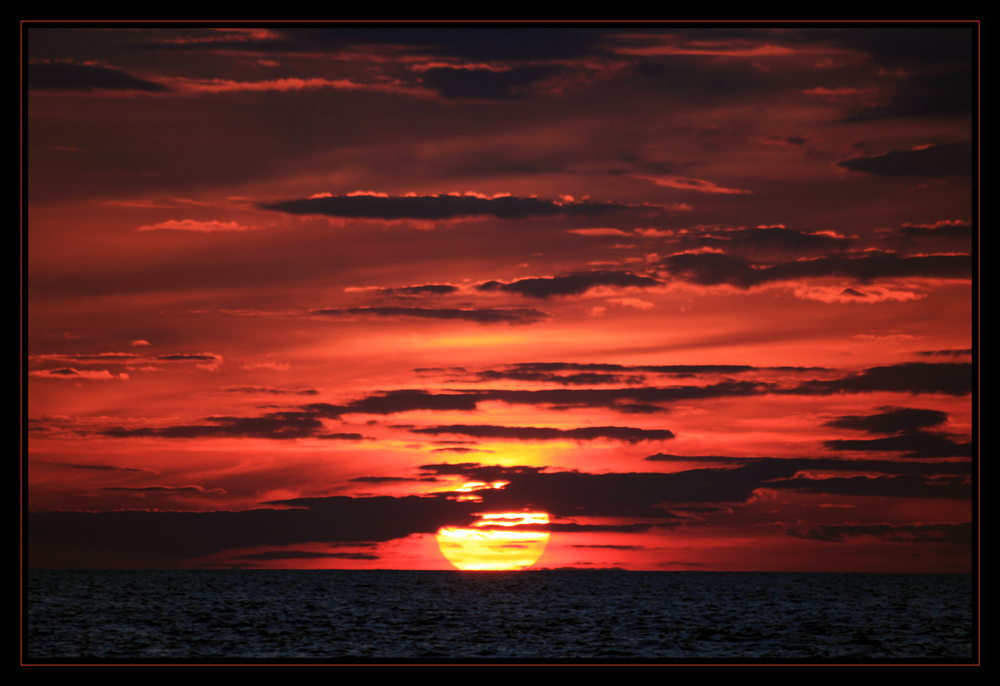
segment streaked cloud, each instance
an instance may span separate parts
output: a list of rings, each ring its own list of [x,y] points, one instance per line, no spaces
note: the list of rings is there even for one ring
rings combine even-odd
[[[321,316],[339,317],[346,316],[368,316],[386,318],[408,318],[471,321],[482,324],[504,323],[509,324],[530,324],[540,322],[550,317],[547,313],[538,310],[522,308],[500,309],[483,308],[477,309],[398,307],[355,307],[351,308],[334,308],[315,310],[310,314]]]
[[[242,225],[234,221],[224,222],[214,220],[210,221],[186,220],[170,220],[150,225],[137,226],[136,231],[185,231],[202,233],[244,231],[258,228]]]
[[[658,186],[702,193],[717,194],[749,194],[753,192],[749,190],[720,186],[710,181],[701,179],[672,176],[646,176],[636,175],[636,178],[652,182]]]

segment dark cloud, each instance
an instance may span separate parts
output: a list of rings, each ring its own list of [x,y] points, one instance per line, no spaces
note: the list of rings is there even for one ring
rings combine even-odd
[[[130,487],[120,486],[103,488],[104,491],[118,491],[148,493],[196,493],[200,494],[209,492],[214,493],[224,493],[223,489],[208,489],[198,486],[184,486],[180,487],[160,486]]]
[[[440,476],[463,476],[473,480],[488,482],[507,479],[508,477],[525,474],[536,474],[545,471],[548,467],[539,467],[520,465],[514,466],[486,465],[471,462],[454,464],[444,463],[420,465],[419,470]]]
[[[586,385],[619,384],[634,385],[642,383],[644,379],[642,376],[632,375],[602,374],[602,373],[585,372],[581,373],[562,375],[549,375],[549,381],[567,385]]]
[[[942,477],[931,479],[918,475],[904,474],[892,476],[875,476],[831,477],[815,479],[806,477],[799,477],[769,482],[768,488],[795,490],[804,493],[845,496],[876,497],[935,498],[969,500],[971,496],[970,482],[965,477]]]
[[[964,68],[952,71],[915,75],[911,76],[901,83],[897,91],[892,94],[885,105],[864,107],[851,112],[843,121],[852,122],[868,121],[892,117],[920,118],[933,117],[960,117],[968,119],[971,115],[974,106],[973,75],[971,69]]]
[[[60,467],[65,467],[75,469],[102,471],[114,471],[139,472],[159,474],[152,469],[107,465],[63,463],[45,461],[32,461],[34,462]]]
[[[87,364],[101,364],[105,365],[120,364],[128,364],[162,362],[176,362],[213,363],[221,359],[216,355],[211,353],[201,353],[193,354],[187,353],[165,354],[154,356],[150,356],[131,353],[100,353],[96,354],[65,354],[32,356],[31,361],[36,362],[44,362],[52,360],[77,362]]]
[[[357,441],[365,439],[363,435],[356,433],[325,433],[323,434],[315,434],[314,438],[325,440],[342,440]]]
[[[747,288],[764,283],[762,276],[747,260],[719,253],[683,253],[670,256],[662,262],[675,278],[681,278],[703,285],[714,285],[727,284]]]
[[[512,427],[488,425],[452,425],[411,429],[415,433],[438,435],[443,434],[450,434],[474,436],[478,438],[494,438],[518,440],[573,440],[578,441],[604,439],[622,441],[634,444],[640,441],[667,440],[675,437],[670,430],[654,430],[625,427],[584,427],[572,429],[561,429],[546,427]]]
[[[486,382],[508,379],[513,380],[555,383],[566,385],[637,384],[644,382],[643,377],[638,375],[613,374],[597,372],[582,372],[571,374],[562,374],[524,369],[510,369],[508,370],[486,370],[473,374],[476,380]]]
[[[585,201],[560,203],[531,197],[524,198],[511,196],[488,198],[468,195],[402,196],[351,195],[318,197],[259,204],[260,208],[298,215],[317,215],[348,218],[394,220],[406,219],[421,220],[443,220],[486,216],[504,219],[519,219],[535,217],[553,217],[559,215],[582,216],[594,216],[633,209],[629,205]]]
[[[351,479],[352,482],[381,484],[382,483],[409,482],[435,482],[438,480],[434,477],[422,477],[416,478],[398,477],[376,476],[364,476]]]
[[[387,541],[421,533],[430,535],[443,526],[469,526],[483,510],[514,511],[530,508],[547,512],[559,521],[548,526],[551,531],[593,531],[644,532],[653,527],[675,527],[683,521],[668,506],[714,507],[748,501],[760,487],[839,495],[968,498],[970,489],[964,477],[925,478],[917,475],[811,479],[799,476],[804,460],[768,459],[735,466],[668,473],[614,473],[548,472],[546,467],[485,465],[476,463],[423,465],[421,469],[430,477],[456,475],[485,481],[506,480],[505,488],[476,490],[482,502],[458,501],[451,492],[427,496],[351,498],[343,496],[287,499],[266,504],[289,509],[199,512],[139,511],[89,512],[38,512],[29,514],[28,533],[29,564],[36,566],[99,566],[128,559],[131,563],[155,564],[157,560],[189,558],[242,548],[301,545],[308,542],[351,543]],[[648,521],[577,525],[572,517],[641,518]]]
[[[426,285],[380,289],[380,292],[387,295],[410,296],[439,295],[448,295],[457,292],[458,288],[454,286],[442,284],[428,284]]]
[[[923,237],[943,238],[971,243],[972,235],[972,223],[956,220],[924,225],[905,224],[900,231],[903,235],[914,238]]]
[[[115,438],[154,438],[177,439],[216,438],[259,438],[281,440],[308,438],[355,441],[364,440],[364,435],[357,433],[326,433],[320,417],[329,417],[331,413],[323,411],[322,405],[308,409],[272,413],[259,417],[246,417],[224,416],[205,418],[206,424],[179,425],[160,427],[142,427],[136,428],[114,427],[100,431],[99,435]]]
[[[972,471],[972,461],[959,462],[948,460],[913,462],[896,460],[846,459],[823,457],[800,458],[709,456],[693,455],[687,456],[658,453],[644,458],[654,462],[695,463],[700,462],[728,466],[765,462],[779,463],[783,466],[796,471],[827,472],[833,471],[850,472],[855,474],[870,473],[889,475],[916,475],[924,477],[932,477],[944,475],[959,476],[970,476]]]
[[[148,359],[147,357],[140,355],[128,353],[101,353],[92,355],[82,354],[73,354],[59,355],[39,356],[32,358],[37,360],[46,359],[56,359],[87,363],[91,362],[104,364],[123,363],[129,363]]]
[[[950,357],[960,357],[970,355],[972,354],[972,348],[967,348],[965,349],[954,349],[930,351],[921,351],[916,354],[923,356],[928,356],[933,357],[937,356]]]
[[[337,418],[343,414],[356,413],[384,415],[420,410],[455,411],[475,411],[481,402],[497,401],[509,404],[548,405],[558,407],[602,407],[617,409],[619,404],[668,402],[730,397],[745,397],[763,394],[777,389],[774,385],[761,382],[728,381],[702,386],[642,387],[599,389],[578,389],[504,390],[500,389],[472,390],[436,394],[416,389],[405,389],[380,393],[342,405],[320,403],[303,406],[304,412],[313,412],[322,417]]]
[[[653,59],[644,59],[635,65],[635,73],[643,82],[643,88],[655,87],[676,97],[706,101],[721,100],[735,96],[781,90],[786,86],[745,60],[708,59],[703,55],[671,55]]]
[[[686,235],[681,238],[681,245],[693,247],[710,247],[724,250],[728,253],[785,252],[800,254],[835,252],[847,250],[854,244],[854,239],[819,233],[808,233],[782,227],[769,227],[767,228],[743,228],[735,230],[712,232],[699,235]]]
[[[548,314],[539,310],[523,308],[495,309],[420,308],[414,307],[355,307],[351,308],[336,308],[313,310],[310,314],[325,316],[339,316],[366,315],[391,318],[396,317],[407,317],[427,319],[472,321],[482,324],[506,323],[511,324],[527,324],[536,323],[549,318]]]
[[[369,28],[275,28],[258,37],[241,34],[229,36],[221,35],[215,41],[205,41],[200,33],[198,41],[164,40],[158,37],[141,44],[132,44],[135,49],[181,51],[200,51],[236,48],[270,53],[335,53],[351,47],[370,46],[383,46],[408,55],[487,61],[524,61],[572,59],[595,53],[608,32],[605,28],[498,28],[477,27],[460,29],[423,27],[389,28],[376,26]]]
[[[386,497],[354,498],[339,496],[325,498],[306,498],[268,503],[292,509],[266,509],[246,511],[184,512],[128,511],[98,512],[36,512],[29,516],[28,534],[29,564],[40,566],[78,563],[82,566],[104,565],[110,559],[153,564],[158,560],[198,557],[226,550],[264,546],[288,546],[314,542],[373,542],[393,540],[418,533],[432,534],[445,525],[469,526],[475,519],[480,504],[414,496],[398,498]],[[76,556],[67,561],[67,551]]]
[[[98,432],[107,437],[206,438],[241,438],[293,439],[313,437],[334,440],[363,440],[363,435],[355,433],[324,433],[322,419],[337,419],[346,414],[384,415],[423,410],[438,411],[476,411],[481,402],[494,401],[510,404],[541,405],[557,408],[602,407],[628,414],[666,412],[657,404],[731,397],[749,397],[774,393],[788,395],[823,395],[872,392],[937,393],[959,396],[971,393],[972,373],[969,363],[908,363],[899,365],[871,368],[835,379],[809,380],[795,386],[782,388],[773,383],[727,380],[714,384],[693,386],[515,390],[492,389],[434,393],[418,389],[403,389],[378,393],[344,404],[312,403],[291,411],[277,412],[258,417],[223,416],[206,418],[206,424],[134,428],[114,427]],[[637,440],[659,440],[674,437],[669,431],[632,429],[625,427],[585,427],[567,430],[539,427],[505,427],[482,425],[457,425],[449,427],[432,427],[416,430],[423,433],[452,433],[529,440],[591,440],[601,438],[633,442]],[[964,451],[966,444],[955,444],[931,437],[935,451],[947,450],[947,444]],[[906,414],[868,421],[906,421]],[[678,366],[654,366],[647,368],[676,371]],[[831,449],[850,449],[842,442],[831,444]],[[707,365],[700,369],[712,371],[726,367]],[[844,422],[865,422],[859,418],[847,417]],[[551,363],[556,367],[569,363]]]
[[[595,287],[608,286],[623,288],[628,287],[650,287],[659,285],[658,281],[652,278],[635,275],[628,272],[608,271],[594,271],[590,272],[580,272],[554,277],[527,278],[509,283],[490,281],[477,286],[477,290],[489,292],[494,291],[510,292],[537,298],[546,298],[554,296],[580,295]]]
[[[484,449],[464,447],[445,447],[441,448],[436,448],[431,452],[449,452],[462,454],[475,453],[493,453],[497,451]]]
[[[923,252],[945,252],[950,251],[971,252],[974,238],[972,222],[957,220],[947,220],[928,224],[904,224],[898,233],[891,234],[883,238],[888,244],[897,246],[899,250],[919,249]]]
[[[476,491],[483,499],[482,506],[495,508],[536,507],[559,517],[592,516],[637,517],[671,520],[675,517],[663,507],[670,504],[733,503],[744,502],[751,497],[754,491],[775,479],[793,477],[795,468],[775,461],[745,465],[727,469],[699,469],[670,473],[624,473],[594,474],[575,472],[542,472],[506,473],[502,477],[510,482],[505,488]]]
[[[647,461],[678,462],[703,462],[721,464],[744,464],[756,460],[773,458],[723,456],[701,455],[694,455],[688,456],[659,453],[647,457],[643,459]]]
[[[788,535],[812,540],[832,542],[844,542],[848,538],[863,536],[873,536],[885,541],[909,543],[918,542],[967,545],[972,544],[972,526],[970,522],[955,524],[914,524],[898,525],[884,524],[862,525],[855,524],[833,525],[820,525],[792,528],[787,531]]]
[[[663,263],[673,276],[706,286],[726,284],[745,289],[773,282],[834,276],[853,279],[864,284],[877,279],[913,277],[922,278],[969,278],[973,269],[970,255],[923,255],[907,257],[885,252],[870,252],[860,255],[837,255],[780,263],[769,266],[759,266],[740,258],[718,253],[681,253],[666,258]]]
[[[947,422],[948,417],[947,413],[935,410],[912,408],[879,408],[884,411],[878,414],[861,416],[855,415],[841,416],[825,423],[826,426],[859,430],[869,433],[888,434],[918,430],[941,425]]]
[[[844,120],[854,122],[893,117],[922,118],[948,116],[970,117],[974,103],[974,77],[972,66],[977,57],[974,51],[976,30],[972,25],[951,27],[924,27],[908,26],[904,29],[872,27],[859,31],[820,29],[803,31],[801,37],[821,40],[867,53],[878,70],[875,74],[891,92],[888,102],[878,105],[869,105],[851,112]]]
[[[329,559],[377,560],[379,556],[371,553],[349,552],[322,552],[287,550],[283,551],[271,551],[235,556],[235,559],[268,560],[322,559]]]
[[[661,402],[672,402],[727,397],[743,397],[764,394],[774,387],[770,384],[746,381],[724,381],[719,383],[702,386],[650,387],[574,389],[512,390],[485,390],[469,397],[477,397],[478,401],[492,400],[512,404],[545,405],[556,407],[603,407],[616,410],[620,406],[649,405]]]
[[[558,67],[543,65],[532,65],[505,70],[455,68],[433,68],[426,71],[423,76],[424,81],[446,98],[495,99],[506,99],[526,96],[525,88],[557,72]]]
[[[877,64],[888,67],[919,66],[938,67],[943,64],[969,64],[973,58],[974,27],[970,25],[953,25],[945,27],[911,26],[904,29],[895,26],[869,27],[856,31],[847,31],[837,28],[820,28],[804,29],[798,32],[801,37],[810,40],[821,40],[868,53]]]
[[[908,27],[904,30],[878,28],[861,31],[827,31],[809,32],[811,36],[820,36],[849,47],[868,53],[876,64],[882,66],[887,77],[886,84],[893,91],[887,103],[860,108],[847,116],[846,121],[866,121],[889,117],[919,118],[949,116],[970,117],[974,103],[974,74],[971,67],[976,59],[974,48],[974,29],[968,26],[940,28]]]
[[[318,391],[314,389],[287,389],[268,387],[246,386],[230,387],[225,389],[226,392],[252,394],[293,395],[319,395]]]
[[[375,30],[374,37],[384,42],[412,47],[426,53],[476,60],[526,61],[571,59],[596,53],[608,30],[600,28],[561,28],[475,28],[456,31],[452,29],[390,30]]]
[[[563,523],[550,523],[544,527],[547,531],[554,532],[577,533],[644,533],[652,529],[673,528],[680,523],[661,521],[656,523],[602,524],[580,524],[571,522]]]
[[[944,177],[952,175],[971,176],[973,170],[972,159],[972,146],[968,143],[953,143],[949,144],[934,145],[924,148],[901,151],[895,151],[876,156],[851,159],[838,163],[838,166],[856,171],[891,177]]]
[[[473,411],[477,409],[477,403],[485,399],[481,394],[436,394],[421,390],[411,389],[402,389],[394,391],[383,392],[354,401],[345,405],[333,405],[325,403],[310,404],[303,407],[304,411],[314,413],[321,417],[336,418],[343,414],[357,413],[382,415],[421,410],[446,411]]]
[[[634,545],[597,544],[575,544],[566,547],[574,548],[595,549],[601,549],[624,550],[630,551],[647,550],[646,546]]]
[[[167,92],[171,90],[162,84],[135,77],[124,71],[110,67],[62,62],[49,62],[45,63],[29,63],[28,68],[28,86],[30,90],[61,90],[82,91],[105,90],[155,92]]]
[[[972,457],[972,444],[968,442],[957,442],[947,435],[922,431],[909,431],[898,435],[873,439],[844,440],[840,439],[824,441],[824,446],[830,450],[847,451],[879,452],[884,451],[905,453],[901,457],[916,458]]]
[[[509,482],[503,489],[485,489],[475,492],[483,498],[482,506],[501,508],[536,507],[559,517],[589,516],[639,517],[672,520],[676,517],[663,506],[675,504],[728,503],[745,502],[755,490],[777,479],[789,479],[801,469],[799,462],[774,459],[755,462],[728,468],[700,469],[669,473],[626,473],[592,474],[574,471],[549,472],[544,468],[523,466],[507,467],[469,463],[457,465],[423,465],[420,469],[442,475],[451,474],[484,481],[504,480]]]
[[[803,372],[826,371],[823,367],[759,367],[748,365],[718,364],[644,365],[627,365],[603,363],[536,362],[507,365],[506,369],[515,373],[550,373],[570,371],[587,373],[602,372],[642,372],[666,374],[675,376],[690,377],[702,374],[734,374],[759,371]],[[490,369],[486,374],[503,374]]]
[[[211,424],[174,426],[158,428],[147,427],[131,429],[119,427],[103,431],[102,435],[118,438],[141,437],[176,438],[239,438],[298,439],[312,436],[323,428],[322,422],[312,413],[291,411],[275,413],[260,417],[210,417],[205,419]]]
[[[653,414],[666,412],[667,409],[657,405],[637,403],[618,403],[613,407],[617,411],[626,414]]]
[[[814,395],[827,395],[837,393],[866,393],[884,391],[915,394],[922,393],[937,393],[958,396],[971,394],[973,377],[972,366],[968,363],[905,363],[898,365],[873,367],[838,379],[808,381],[786,392],[795,394]]]

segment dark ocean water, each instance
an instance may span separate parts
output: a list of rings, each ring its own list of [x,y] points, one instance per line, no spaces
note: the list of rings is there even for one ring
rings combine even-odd
[[[200,570],[196,571],[30,571],[28,577],[24,661],[189,661],[236,660],[348,662],[551,661],[748,661],[971,662],[975,639],[972,578],[966,575],[631,572],[611,570],[547,570],[517,572]]]

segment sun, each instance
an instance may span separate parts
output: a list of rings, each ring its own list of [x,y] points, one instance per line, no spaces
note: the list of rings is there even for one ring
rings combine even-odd
[[[544,530],[535,531],[510,528],[528,525],[547,525],[549,521],[548,513],[501,513],[477,515],[481,518],[469,528],[443,527],[435,534],[440,551],[449,562],[460,570],[521,570],[532,566],[542,556],[549,538],[549,532]]]

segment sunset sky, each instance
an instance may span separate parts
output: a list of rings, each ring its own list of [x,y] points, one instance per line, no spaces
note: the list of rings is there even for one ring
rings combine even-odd
[[[25,321],[26,560],[34,567],[452,569],[435,536],[442,526],[550,535],[536,567],[715,570],[970,572],[976,540],[977,449],[974,282],[978,221],[978,26],[973,24],[684,26],[648,23],[533,27],[200,27],[25,26],[24,43]],[[499,537],[497,556],[524,548],[520,537]],[[503,528],[527,512],[549,516]]]

